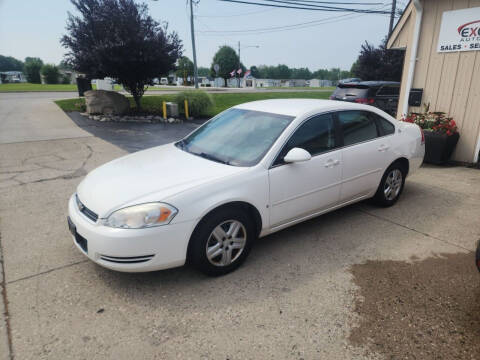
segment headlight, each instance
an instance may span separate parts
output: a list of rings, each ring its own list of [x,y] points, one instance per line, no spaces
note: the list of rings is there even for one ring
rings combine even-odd
[[[158,202],[156,203],[149,203],[127,207],[114,212],[104,221],[104,225],[115,228],[127,228],[131,229],[146,228],[169,224],[174,217],[179,212],[176,208],[168,204]]]

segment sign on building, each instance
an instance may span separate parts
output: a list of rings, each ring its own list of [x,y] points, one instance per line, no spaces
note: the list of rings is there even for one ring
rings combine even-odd
[[[480,7],[451,11],[447,11],[443,13],[440,31],[437,52],[446,52],[469,51],[480,50]]]

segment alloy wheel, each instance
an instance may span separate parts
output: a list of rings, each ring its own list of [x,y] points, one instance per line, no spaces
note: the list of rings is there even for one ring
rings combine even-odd
[[[206,257],[210,263],[216,266],[228,266],[237,260],[240,256],[245,248],[247,237],[247,232],[243,224],[236,220],[228,220],[223,222],[214,228],[209,237],[206,244]]]
[[[398,169],[393,169],[387,176],[384,187],[384,191],[385,199],[391,201],[395,199],[399,194],[402,186],[403,178],[402,172]]]

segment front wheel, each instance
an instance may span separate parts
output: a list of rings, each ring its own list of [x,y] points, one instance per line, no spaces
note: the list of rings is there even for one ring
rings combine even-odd
[[[227,208],[215,212],[207,216],[197,227],[192,236],[188,256],[190,261],[197,269],[210,276],[217,276],[229,273],[239,267],[247,257],[251,247],[255,234],[253,223],[247,213],[235,208]]]
[[[383,176],[374,198],[373,197],[374,202],[381,206],[387,207],[391,206],[396,203],[401,194],[403,190],[405,181],[406,173],[405,169],[398,163],[394,163],[386,170]]]

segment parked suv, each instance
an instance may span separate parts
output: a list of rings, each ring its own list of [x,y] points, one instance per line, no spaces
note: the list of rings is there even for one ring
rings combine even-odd
[[[334,92],[329,99],[336,100],[345,101],[371,105],[375,106],[379,108],[393,116],[396,115],[400,89],[400,82],[375,81],[365,81],[359,82],[343,83],[339,84]]]

